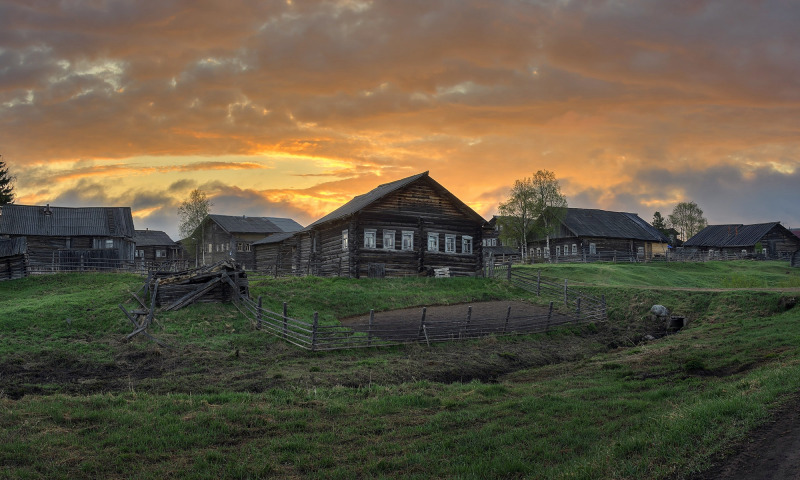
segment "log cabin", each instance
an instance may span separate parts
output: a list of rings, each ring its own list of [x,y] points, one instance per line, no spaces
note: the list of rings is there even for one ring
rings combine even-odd
[[[283,252],[293,252],[291,265],[283,259],[280,268],[291,269],[293,273],[357,278],[366,277],[391,277],[415,275],[431,275],[437,270],[452,276],[477,276],[482,272],[481,240],[485,220],[468,206],[429,176],[428,171],[402,179],[381,185],[369,192],[355,197],[344,205],[313,223],[289,239],[284,239]],[[260,250],[277,249],[264,243],[257,246],[257,258]]]
[[[736,224],[708,226],[683,243],[684,250],[690,249],[697,250],[709,258],[713,258],[717,256],[740,256],[749,257],[756,256],[771,259],[789,259],[800,247],[800,239],[778,222],[748,225]]]
[[[172,239],[163,231],[144,229],[146,230],[135,230],[134,238],[135,246],[135,254],[134,256],[137,266],[155,266],[162,269],[168,269],[173,268],[182,269],[186,268],[183,247]]]
[[[587,261],[610,260],[619,257],[631,258],[646,261],[657,255],[666,255],[668,240],[664,235],[634,213],[608,211],[596,209],[567,208],[564,216],[555,229],[555,233],[550,235],[548,251],[546,237],[542,236],[529,243],[529,255],[536,261],[567,261],[579,259]]]
[[[0,239],[0,281],[17,279],[27,276],[27,243],[25,237],[16,237],[18,238]]]
[[[252,270],[256,269],[253,243],[273,235],[300,231],[302,226],[290,218],[270,217],[255,217],[208,214],[190,237],[197,240],[196,246],[197,252],[188,252],[189,257],[196,255],[199,265],[210,265],[225,260],[232,259],[247,270]]]
[[[100,269],[123,269],[132,267],[134,259],[134,227],[130,207],[84,207],[76,208],[9,204],[0,207],[0,238],[13,238],[26,237],[29,270],[39,272]]]

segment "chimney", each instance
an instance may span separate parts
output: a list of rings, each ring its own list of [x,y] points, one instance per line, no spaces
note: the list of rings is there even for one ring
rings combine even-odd
[[[52,211],[50,208],[49,203],[48,203],[42,212],[45,215],[52,215]]]

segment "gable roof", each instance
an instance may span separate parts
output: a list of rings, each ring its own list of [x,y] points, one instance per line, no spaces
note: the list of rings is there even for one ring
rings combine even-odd
[[[135,230],[134,241],[137,246],[172,246],[177,244],[165,233],[166,232],[146,229],[148,230]]]
[[[292,219],[277,217],[258,217],[236,216],[210,214],[206,217],[216,223],[229,233],[252,233],[265,234],[291,232],[302,230],[302,226]]]
[[[447,197],[464,213],[483,224],[485,220],[467,205],[433,179],[429,177],[429,171],[425,172],[381,185],[366,193],[355,197],[337,209],[314,222],[307,227],[306,230],[324,223],[343,218],[356,213],[362,210],[377,201],[396,191],[400,190],[418,181],[428,181],[436,189],[440,190],[443,195]]]
[[[268,236],[263,239],[253,242],[253,245],[263,245],[267,244],[278,243],[288,239],[294,236],[298,232],[288,232],[284,233],[278,233]]]
[[[684,247],[741,247],[752,246],[759,242],[767,233],[775,227],[779,226],[784,229],[779,222],[769,222],[771,223],[756,224],[750,225],[736,224],[718,225],[708,226],[696,234],[684,243]]]
[[[665,243],[669,241],[664,235],[634,213],[608,211],[596,209],[566,208],[567,212],[562,222],[565,227],[577,237],[597,237],[633,239]]]
[[[130,207],[81,207],[77,208],[8,204],[0,207],[0,234],[36,236],[90,236],[123,237],[132,238],[134,234],[134,227]]]
[[[0,258],[9,257],[25,254],[27,250],[27,242],[26,237],[15,237],[17,238],[4,239],[0,239]]]

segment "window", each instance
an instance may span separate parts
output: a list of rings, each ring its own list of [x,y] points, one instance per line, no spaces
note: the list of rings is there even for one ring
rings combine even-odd
[[[589,246],[589,252],[591,255],[595,255],[596,253],[596,244],[594,243],[590,243]]]
[[[573,255],[577,255],[577,246],[576,244],[572,244],[572,253]]]
[[[135,258],[143,258],[144,256],[144,250],[138,249],[136,250],[135,251]]]
[[[542,255],[542,251],[541,247],[537,247],[536,251],[536,255],[537,257],[541,257]]]
[[[549,258],[550,254],[550,252],[549,248],[545,247],[543,251],[544,255],[545,258]]]
[[[208,245],[208,253],[212,253],[213,251],[213,245],[214,244],[210,243]]]
[[[237,252],[243,252],[244,250],[244,244],[241,242],[237,242]]]
[[[462,236],[462,253],[469,254],[473,253],[472,252],[472,237],[470,236]]]
[[[562,247],[558,246],[556,248],[556,256],[560,256],[561,252],[561,248]]]
[[[445,234],[445,252],[448,253],[455,253],[456,251],[456,236],[447,234],[446,236]]]
[[[402,231],[402,250],[413,250],[414,246],[414,231]]]
[[[245,243],[244,246],[244,251],[246,252],[250,252],[251,250],[251,244],[249,243]]]
[[[637,256],[642,257],[644,256],[644,247],[641,246],[637,248]]]
[[[110,249],[114,248],[114,240],[112,239],[106,239],[104,244],[106,249]]]
[[[439,234],[437,233],[428,233],[428,251],[432,251],[437,252],[439,251]]]
[[[368,229],[364,231],[364,248],[372,249],[376,248],[376,230],[372,229]]]
[[[166,250],[162,250],[156,250],[155,253],[156,258],[166,258],[167,254]]]
[[[343,230],[342,233],[342,248],[343,252],[348,250],[349,242],[349,234],[348,230]]]
[[[493,238],[491,240],[491,246],[497,246],[497,240],[499,239]]]
[[[395,230],[383,230],[383,249],[395,249]]]

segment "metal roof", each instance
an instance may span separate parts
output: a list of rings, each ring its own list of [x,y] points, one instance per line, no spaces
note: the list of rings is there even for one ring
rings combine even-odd
[[[766,234],[776,226],[780,226],[779,222],[748,225],[738,224],[718,225],[708,226],[696,234],[684,243],[684,247],[743,247],[752,246],[759,242]]]
[[[172,246],[177,245],[164,231],[148,230],[135,230],[134,241],[137,246]]]
[[[130,207],[82,207],[78,208],[8,204],[0,207],[0,234],[38,236],[89,236],[122,237],[132,238],[134,234],[134,226]]]
[[[567,214],[561,223],[577,237],[596,237],[632,239],[666,243],[669,241],[664,235],[634,213],[608,211],[595,209],[567,208]]]
[[[476,220],[485,223],[485,220],[473,210],[439,184],[429,176],[429,172],[427,171],[392,182],[380,185],[369,192],[355,197],[345,204],[332,212],[326,215],[309,225],[306,230],[327,222],[340,219],[356,213],[388,195],[409,185],[424,178],[433,184],[434,188],[438,188],[456,204],[463,211]]]
[[[215,222],[225,230],[230,233],[261,233],[265,234],[291,232],[302,230],[302,226],[293,220],[288,218],[272,217],[258,217],[236,216],[209,214],[207,218]]]
[[[27,249],[27,239],[24,237],[15,237],[17,238],[4,239],[0,239],[0,257],[8,257],[25,254]]]

